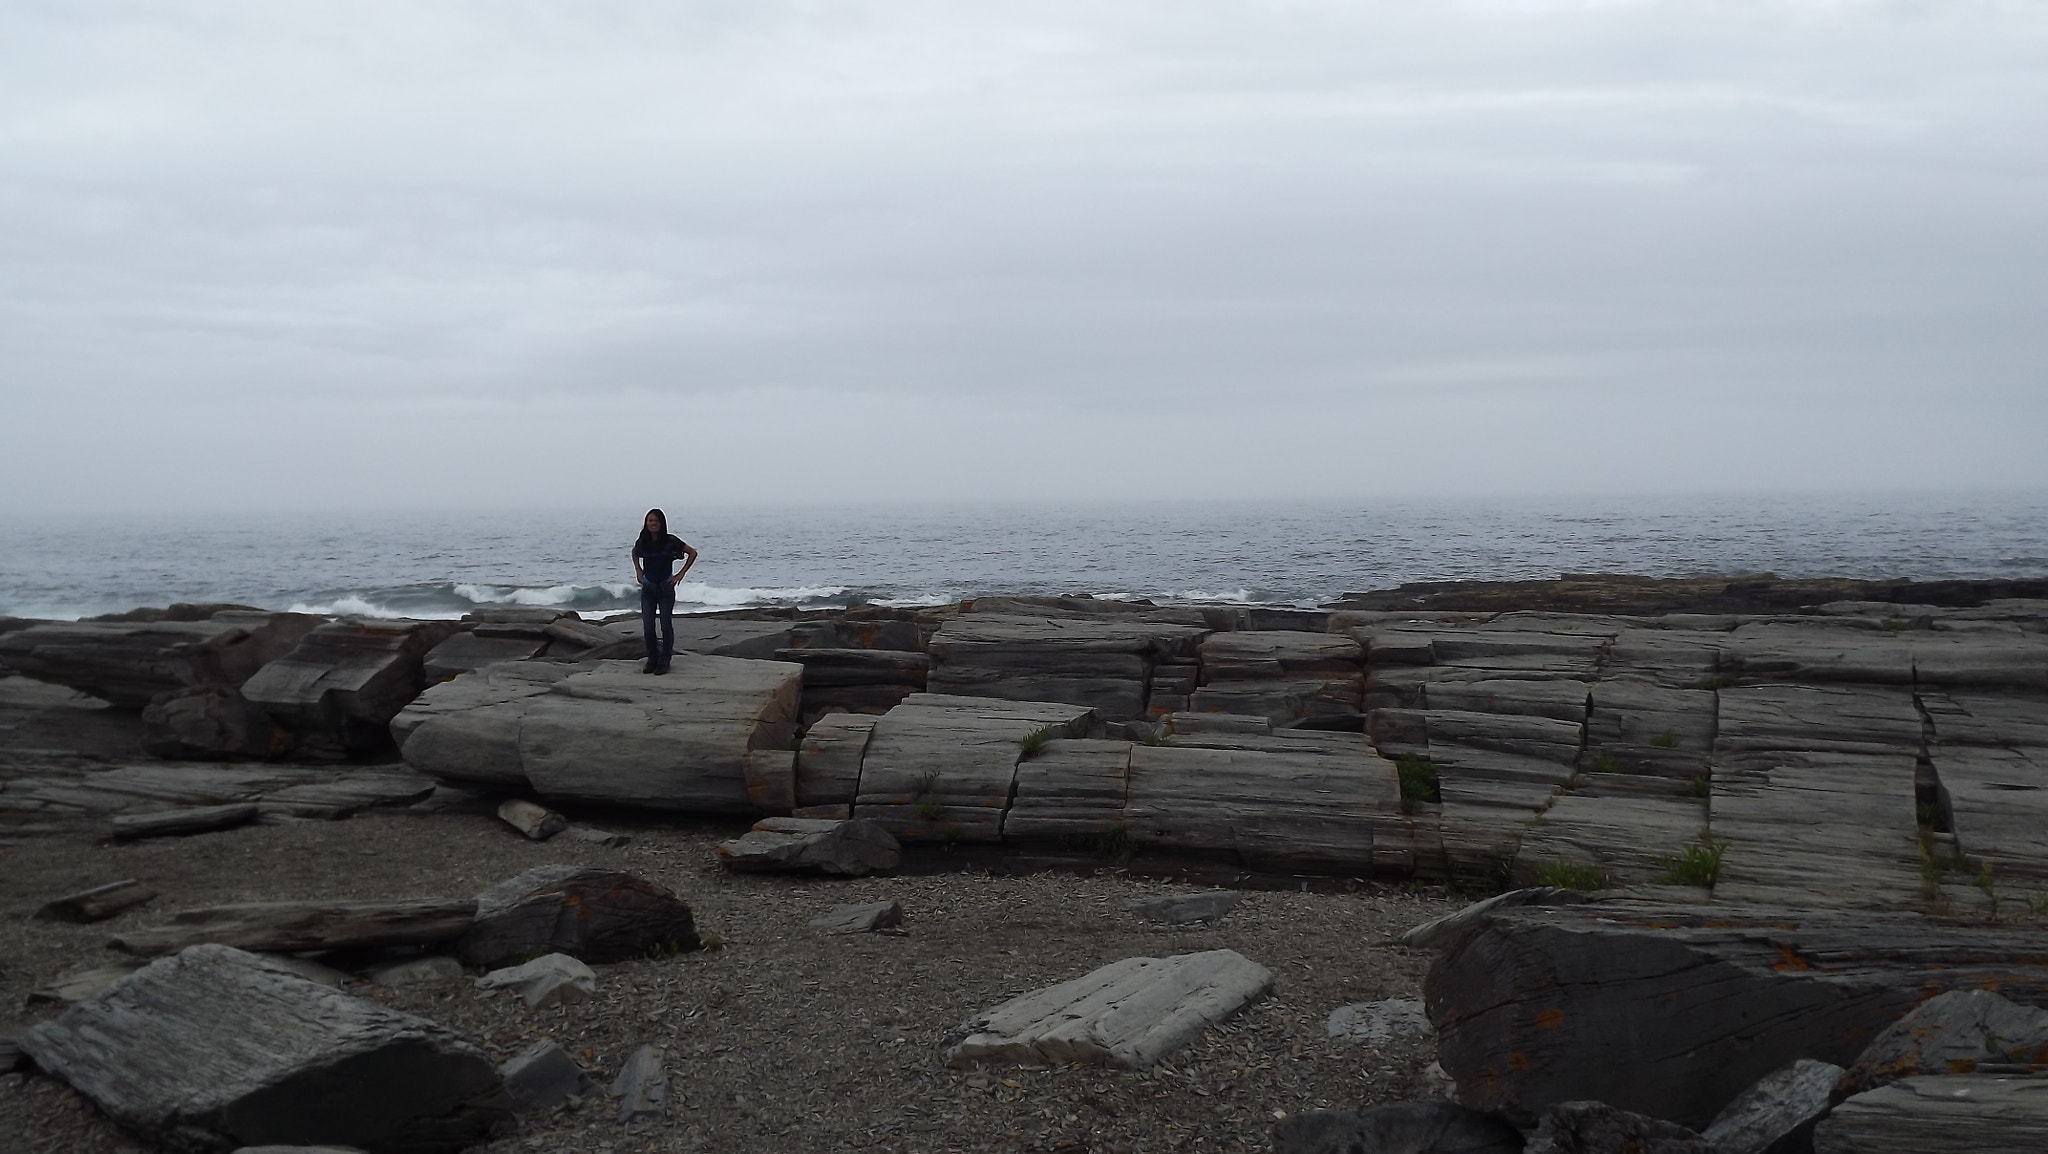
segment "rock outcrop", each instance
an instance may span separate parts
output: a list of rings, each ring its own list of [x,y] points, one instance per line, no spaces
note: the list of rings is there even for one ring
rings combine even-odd
[[[0,664],[28,676],[76,689],[126,708],[142,709],[157,695],[200,686],[242,687],[260,668],[286,654],[324,620],[318,616],[229,608],[195,620],[42,622],[0,634]]]

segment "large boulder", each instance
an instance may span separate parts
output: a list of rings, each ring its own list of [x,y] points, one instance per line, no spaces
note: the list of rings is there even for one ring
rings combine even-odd
[[[1502,906],[1434,936],[1439,951],[1425,978],[1425,1000],[1439,1035],[1440,1061],[1459,1086],[1461,1100],[1528,1124],[1557,1103],[1596,1098],[1623,1109],[1700,1128],[1761,1077],[1802,1056],[1846,1066],[1886,1027],[1932,992],[1996,984],[2015,1000],[2048,1003],[2048,961],[2042,961],[2037,932],[2023,927],[1961,925],[1870,913],[1663,907],[1592,903],[1568,907]]]
[[[0,634],[0,664],[34,678],[70,687],[127,708],[141,709],[159,694],[205,685],[241,686],[260,669],[289,652],[325,618],[310,615],[227,608],[201,619],[173,620],[45,622]]]
[[[700,945],[690,908],[667,889],[625,872],[575,865],[551,865],[530,870],[486,890],[477,900],[474,922],[458,943],[458,951],[475,965],[493,967],[549,953],[562,953],[588,962],[611,962],[660,953],[695,951]]]
[[[41,1069],[63,1080],[120,1125],[169,1150],[198,1152],[262,1145],[341,1145],[392,1152],[456,1150],[480,1142],[511,1117],[500,1075],[488,1056],[471,1042],[432,1022],[381,1007],[313,982],[264,959],[229,947],[202,944],[142,969],[24,1034],[21,1045]]]
[[[709,813],[787,812],[795,792],[794,742],[802,669],[793,664],[678,653],[667,676],[645,676],[636,662],[604,661],[576,665],[493,665],[429,689],[391,724],[408,766],[438,778],[529,789],[546,799],[590,801]]]
[[[288,729],[304,752],[337,756],[385,748],[391,744],[390,721],[426,687],[422,661],[426,653],[461,627],[451,622],[348,618],[313,629],[292,651],[262,667],[242,685],[243,696]]]

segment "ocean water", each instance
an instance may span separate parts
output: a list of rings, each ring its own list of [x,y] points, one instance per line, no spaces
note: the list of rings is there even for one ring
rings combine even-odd
[[[678,610],[700,612],[761,605],[940,604],[988,593],[1087,593],[1179,603],[1321,604],[1343,593],[1420,580],[1545,578],[1572,571],[1687,576],[1773,572],[1785,577],[1934,578],[2048,576],[2048,492],[1931,494],[1529,498],[1492,500],[1287,503],[1283,502],[668,509],[673,529],[703,552],[679,593]],[[18,517],[0,522],[0,615],[67,619],[177,601],[237,602],[271,608],[385,616],[452,617],[488,605],[562,606],[590,615],[637,609],[629,552],[643,507],[585,510],[187,516],[121,520]]]

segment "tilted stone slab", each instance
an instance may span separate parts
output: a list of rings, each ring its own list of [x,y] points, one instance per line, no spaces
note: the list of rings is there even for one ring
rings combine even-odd
[[[422,660],[430,650],[462,627],[452,622],[347,618],[312,629],[290,652],[263,666],[242,685],[243,696],[290,732],[301,749],[339,754],[383,748],[393,739],[388,725],[426,686]]]
[[[1013,795],[1022,742],[1042,732],[1048,739],[1086,737],[1097,722],[1093,709],[1059,702],[1026,702],[920,693],[877,720],[863,759],[855,817],[872,817],[900,840],[1000,840],[1003,816]]]
[[[1069,739],[1049,741],[1040,752],[1022,761],[1017,768],[1015,797],[1002,824],[1003,837],[1016,840],[1103,836],[1123,827],[1132,742],[1096,739]]]
[[[796,766],[796,801],[798,806],[851,804],[857,797],[863,759],[877,719],[873,716],[856,714],[829,714],[819,718],[809,726],[797,751]]]
[[[484,1140],[511,1117],[502,1081],[490,1058],[472,1042],[430,1021],[381,1007],[304,979],[266,960],[228,947],[202,945],[143,969],[24,1034],[21,1044],[43,1070],[65,1081],[116,1122],[155,1143],[176,1151],[206,1151],[256,1145],[341,1145],[395,1152],[456,1150]]]
[[[1398,779],[1393,764],[1378,756],[1360,734],[1291,732],[1268,737],[1223,734],[1176,736],[1169,745],[1132,747],[1126,816],[1128,834],[1134,843],[1181,849],[1232,851],[1249,863],[1363,871],[1372,868],[1375,828],[1397,824],[1399,813]]]
[[[1931,760],[1961,849],[1970,861],[1992,866],[1994,880],[2021,879],[2033,885],[2048,883],[2048,751],[1944,746],[1933,752]]]
[[[758,872],[784,872],[814,870],[830,874],[856,876],[897,868],[901,857],[898,842],[877,823],[866,819],[833,820],[772,817],[757,823],[746,835],[715,847],[721,864],[736,870]]]
[[[1163,958],[1132,958],[1110,964],[1076,979],[1016,998],[961,1023],[944,1059],[955,1068],[985,1062],[1057,1065],[1083,1062],[1139,1071],[1148,1068],[1269,992],[1274,980],[1271,971],[1228,949]]]
[[[1432,964],[1423,987],[1443,1063],[1467,1104],[1529,1121],[1555,1103],[1596,1097],[1623,1108],[1699,1127],[1756,1080],[1798,1057],[1848,1065],[1888,1024],[1932,993],[1996,983],[2006,996],[2035,1005],[2048,1000],[2048,959],[2040,950],[2038,929],[2013,926],[1973,926],[1857,911],[1834,913],[1730,907],[1718,902],[1694,909],[1615,904],[1501,909],[1453,938]]]
[[[32,677],[76,689],[126,708],[142,708],[157,694],[203,685],[241,686],[266,663],[283,656],[326,619],[312,615],[228,609],[198,621],[117,622],[46,622],[0,634],[0,664]]]
[[[1850,1098],[1836,1106],[1814,1129],[1815,1154],[1925,1154],[1930,1151],[1968,1151],[1972,1154],[2034,1154],[2042,1148],[2042,1135],[2048,1132],[2048,1078],[1967,1074],[1912,1077]]]

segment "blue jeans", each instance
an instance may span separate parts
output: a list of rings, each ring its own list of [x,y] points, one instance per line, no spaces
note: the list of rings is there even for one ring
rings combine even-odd
[[[675,637],[672,617],[675,599],[675,587],[664,581],[641,586],[641,610],[643,618],[643,635],[648,662],[664,669],[669,665],[674,649]],[[657,649],[656,626],[657,609],[661,628],[660,645]]]

